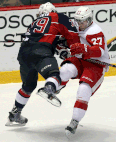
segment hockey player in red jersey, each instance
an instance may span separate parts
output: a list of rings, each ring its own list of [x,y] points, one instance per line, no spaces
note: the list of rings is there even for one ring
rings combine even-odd
[[[109,63],[110,61],[107,46],[106,39],[101,28],[93,21],[91,9],[90,8],[81,6],[76,12],[74,18],[74,23],[78,31],[78,32],[80,39],[80,43],[75,43],[70,46],[70,50],[72,57],[68,58],[62,62],[60,71],[60,75],[62,82],[60,86],[57,86],[58,85],[54,82],[59,89],[66,85],[66,84],[71,78],[75,78],[79,79],[79,87],[77,93],[76,101],[74,105],[72,118],[70,123],[65,129],[65,130],[67,137],[69,137],[76,132],[76,129],[79,123],[84,116],[87,110],[89,101],[91,96],[95,93],[102,83],[104,79],[104,75],[107,70],[108,72],[108,66],[100,65],[96,63],[93,63],[85,61],[85,59],[93,59]],[[53,82],[52,78],[49,78],[49,81]]]
[[[27,103],[34,89],[36,88],[37,84],[38,76],[38,72],[46,79],[48,79],[47,84],[46,82],[45,87],[42,91],[48,92],[51,88],[52,92],[55,92],[57,88],[56,89],[55,85],[50,82],[49,81],[49,77],[53,76],[52,77],[53,80],[57,80],[60,86],[61,80],[59,73],[59,69],[58,66],[57,61],[54,56],[56,46],[58,42],[60,36],[64,36],[67,41],[68,46],[72,45],[71,44],[76,42],[78,38],[77,30],[76,29],[72,24],[70,20],[66,15],[59,13],[58,14],[54,5],[48,2],[40,6],[37,19],[29,26],[27,32],[22,36],[25,37],[25,38],[21,45],[18,55],[18,59],[20,66],[20,73],[22,81],[22,88],[17,92],[15,102],[13,109],[9,112],[8,121],[5,126],[14,125],[14,121],[15,122],[19,125],[25,125],[27,122],[29,120],[21,115],[22,110]],[[59,106],[61,105],[61,101],[50,92],[47,97],[49,101],[53,100],[52,103]]]

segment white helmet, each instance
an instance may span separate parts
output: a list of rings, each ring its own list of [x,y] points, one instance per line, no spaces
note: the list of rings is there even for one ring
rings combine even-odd
[[[39,15],[51,12],[57,12],[55,7],[52,3],[48,2],[44,4],[41,4],[38,11],[38,15]]]
[[[85,6],[82,6],[78,9],[77,10],[75,13],[74,18],[77,23],[80,22],[87,21],[87,27],[92,23],[93,19],[93,17],[92,12],[90,8]]]

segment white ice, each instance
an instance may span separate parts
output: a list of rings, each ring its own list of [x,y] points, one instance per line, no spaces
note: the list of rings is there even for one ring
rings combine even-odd
[[[38,82],[38,85],[24,109],[22,115],[28,118],[28,122],[26,126],[22,127],[6,127],[5,125],[8,116],[8,112],[12,109],[17,91],[21,88],[21,83],[4,84],[0,85],[0,142],[71,142],[116,142],[116,75],[111,77],[105,77],[104,81],[102,85],[96,93],[91,98],[88,109],[84,118],[82,119],[74,136],[70,141],[65,135],[65,128],[69,123],[71,119],[73,107],[75,102],[76,94],[78,86],[78,80],[72,80],[68,83],[66,88],[64,88],[58,96],[62,102],[62,106],[58,108],[53,106],[41,97],[36,95],[36,93],[39,88],[44,86],[44,81]]]

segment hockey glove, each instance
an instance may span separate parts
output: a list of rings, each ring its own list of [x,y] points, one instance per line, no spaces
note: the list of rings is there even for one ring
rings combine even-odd
[[[58,44],[61,46],[64,46],[65,48],[69,48],[67,44],[67,40],[65,39],[66,38],[61,35],[58,40],[57,43]]]
[[[73,44],[69,47],[71,48],[70,52],[71,50],[71,55],[80,54],[86,54],[87,52],[87,45],[82,44],[78,43],[74,43],[76,44]]]
[[[73,44],[70,46],[71,50],[70,49],[71,55],[82,54],[82,58],[84,59],[88,59],[92,57],[101,57],[101,56],[104,51],[102,48],[97,45],[93,46],[90,47],[89,45],[78,43],[74,43],[76,44]]]
[[[61,54],[60,52],[59,58],[62,58],[60,59],[65,60],[66,58],[70,57],[70,54],[68,50],[66,49],[62,49]]]
[[[72,55],[70,54],[69,50],[65,47],[61,45],[63,44],[57,44],[56,49],[57,56],[58,54],[60,59],[61,58],[63,60],[64,60]]]

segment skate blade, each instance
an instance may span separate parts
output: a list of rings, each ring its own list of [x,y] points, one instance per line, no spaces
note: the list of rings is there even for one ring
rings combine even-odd
[[[70,139],[75,135],[68,130],[65,130],[65,134],[68,139]]]
[[[10,122],[9,118],[7,122],[5,125],[5,126],[12,127],[19,127],[27,125],[25,124],[27,123],[22,124],[13,122]]]
[[[56,97],[48,98],[48,93],[47,95],[44,91],[40,90],[40,91],[36,93],[38,95],[47,100],[48,102],[57,107],[60,107],[61,105],[61,101],[57,98],[58,99],[54,98]]]

